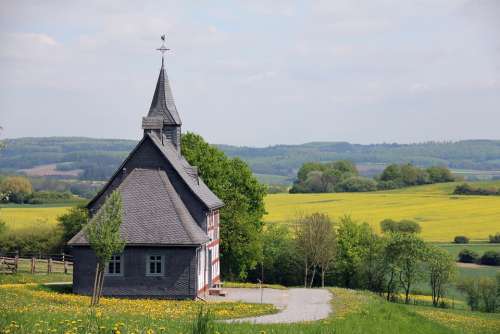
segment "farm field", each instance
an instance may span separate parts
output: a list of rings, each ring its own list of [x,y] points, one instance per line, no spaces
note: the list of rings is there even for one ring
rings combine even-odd
[[[449,243],[436,243],[435,245],[445,250],[456,259],[458,259],[458,253],[464,249],[467,249],[475,252],[481,255],[487,251],[500,251],[500,244],[482,243],[457,244]]]
[[[57,223],[57,217],[63,214],[71,207],[76,204],[57,204],[55,205],[18,205],[0,206],[0,219],[6,223],[7,227],[10,232],[21,232],[28,231],[33,232],[39,230],[47,230],[55,227]]]
[[[489,235],[500,231],[500,196],[463,196],[451,195],[457,183],[446,183],[405,188],[395,190],[364,193],[301,194],[271,194],[266,197],[266,209],[268,213],[264,218],[267,223],[290,223],[298,213],[325,212],[335,219],[343,215],[350,215],[356,220],[370,224],[375,230],[379,232],[379,222],[384,219],[391,218],[396,220],[409,219],[419,222],[422,227],[422,236],[426,241],[451,242],[456,235],[465,235],[474,240],[487,240]],[[491,182],[476,182],[475,186],[489,186],[500,187],[500,180]]]

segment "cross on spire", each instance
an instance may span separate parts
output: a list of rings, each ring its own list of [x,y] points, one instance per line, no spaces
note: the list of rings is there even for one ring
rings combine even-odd
[[[159,49],[158,47],[156,50],[160,51],[162,55],[162,65],[163,67],[164,60],[164,56],[166,52],[170,50],[165,46],[166,38],[166,34],[162,34],[164,35],[161,35],[162,44]]]

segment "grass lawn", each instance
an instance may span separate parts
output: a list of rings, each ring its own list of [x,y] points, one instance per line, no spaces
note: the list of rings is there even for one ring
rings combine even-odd
[[[188,301],[179,301],[103,298],[101,305],[92,314],[88,307],[89,297],[68,294],[69,287],[45,287],[37,285],[0,285],[0,299],[5,302],[0,304],[0,332],[5,333],[172,333],[189,333],[192,320],[201,306],[211,311],[215,319],[223,319],[269,313],[277,311],[270,305],[227,302],[217,303],[213,302],[207,303]],[[307,323],[267,325],[215,323],[209,333],[231,334],[236,333],[263,333],[270,334],[315,333],[372,334],[379,333],[396,334],[475,333],[496,333],[500,325],[500,314],[486,314],[389,303],[372,293],[338,288],[332,288],[332,307],[334,311],[330,317],[325,320]]]
[[[297,213],[323,212],[328,214],[335,219],[343,215],[351,215],[354,219],[369,223],[378,232],[380,221],[386,218],[399,219],[411,219],[419,222],[422,227],[422,236],[426,241],[445,242],[451,242],[456,235],[464,235],[474,240],[486,240],[489,235],[500,231],[500,196],[461,196],[451,195],[457,183],[446,183],[405,188],[395,190],[364,193],[301,194],[274,194],[266,196],[265,201],[268,214],[264,218],[267,223],[290,223]],[[476,185],[500,186],[500,182],[480,182]]]

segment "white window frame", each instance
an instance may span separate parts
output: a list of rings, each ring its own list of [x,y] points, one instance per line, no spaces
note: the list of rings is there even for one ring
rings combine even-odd
[[[124,258],[123,254],[118,254],[120,255],[113,255],[111,259],[107,264],[106,262],[105,271],[105,275],[108,276],[123,276],[124,268]],[[116,266],[117,262],[119,264],[120,272],[116,274]],[[112,263],[115,272],[109,272],[109,268]],[[118,260],[115,258],[119,258]]]
[[[164,276],[165,270],[165,264],[164,255],[158,254],[153,254],[147,254],[146,261],[146,276]],[[150,266],[152,262],[151,257],[160,257],[160,262],[161,270],[159,273],[153,272],[155,273],[151,273],[150,269],[152,268]],[[157,265],[158,261],[156,258],[155,260],[153,260]]]

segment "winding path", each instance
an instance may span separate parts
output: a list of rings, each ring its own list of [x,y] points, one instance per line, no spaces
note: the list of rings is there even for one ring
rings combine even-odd
[[[289,323],[320,320],[328,317],[331,311],[330,301],[332,297],[331,293],[326,289],[315,289],[293,288],[288,290],[267,289],[263,289],[262,302],[273,304],[282,311],[275,314],[231,320],[228,322],[247,322],[264,324],[281,323]],[[229,300],[259,303],[261,296],[259,289],[234,289],[225,289],[229,294],[225,297],[210,297],[210,300]]]

